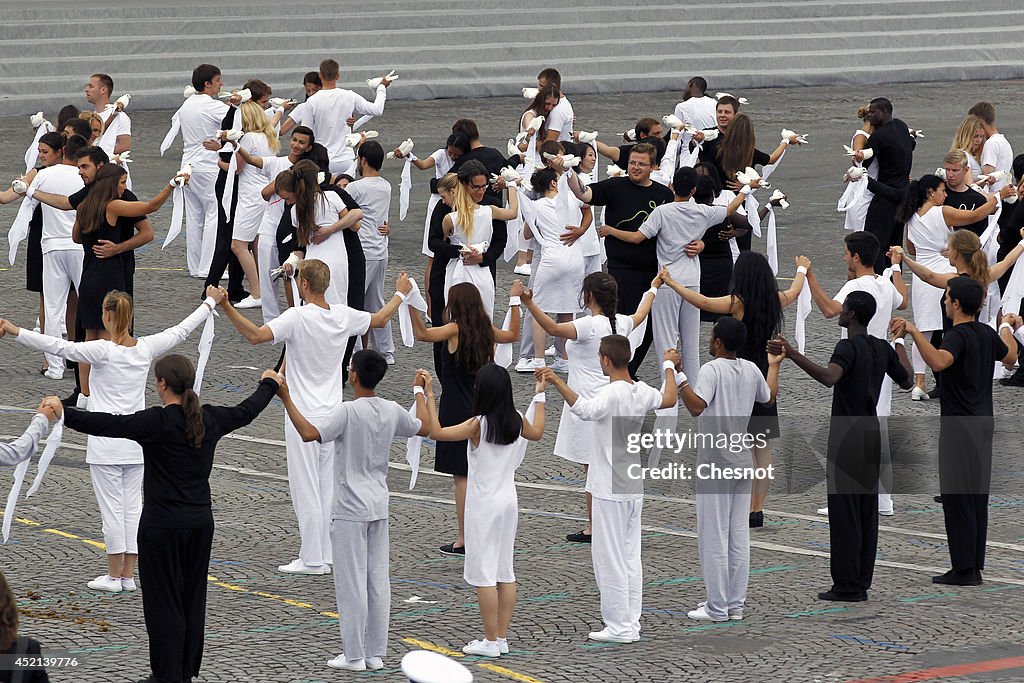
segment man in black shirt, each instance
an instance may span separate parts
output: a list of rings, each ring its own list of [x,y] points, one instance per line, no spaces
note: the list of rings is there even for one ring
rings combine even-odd
[[[912,386],[912,370],[902,338],[897,339],[895,350],[886,341],[869,335],[866,328],[878,308],[874,297],[866,291],[854,291],[847,295],[838,319],[840,327],[847,328],[848,336],[837,344],[827,367],[820,366],[793,349],[784,339],[769,341],[769,353],[784,353],[809,375],[826,386],[834,387],[828,447],[828,509],[830,533],[830,568],[834,586],[828,591],[818,594],[822,600],[854,602],[865,601],[872,582],[878,535],[877,497],[881,450],[881,434],[876,409],[884,376],[888,375],[905,390]]]
[[[971,211],[987,203],[987,197],[966,184],[969,166],[966,153],[962,150],[952,150],[944,157],[943,164],[945,174],[946,198],[943,204],[962,210]],[[964,229],[970,230],[980,237],[985,231],[988,226],[989,219],[985,218],[971,224],[960,226]]]
[[[945,300],[946,315],[953,320],[953,328],[944,334],[941,346],[938,350],[911,323],[894,323],[894,334],[910,333],[929,367],[941,373],[939,463],[940,489],[952,570],[931,579],[933,583],[949,585],[981,585],[984,565],[994,426],[992,396],[992,368],[998,360],[1011,368],[1017,358],[1017,346],[1011,325],[1005,322],[1001,324],[998,333],[976,319],[985,295],[983,286],[971,278],[960,276],[950,280],[947,286]]]
[[[480,139],[479,129],[475,121],[468,119],[459,119],[452,127],[452,134],[460,133],[465,135],[469,139],[470,149],[455,161],[450,171],[458,173],[463,165],[471,161],[476,161],[483,165],[486,171],[485,180],[492,175],[499,175],[502,168],[509,165],[515,167],[522,163],[517,160],[513,163],[507,159],[496,149],[484,146]],[[489,185],[484,192],[487,196],[499,201],[498,206],[504,206],[500,189]]]
[[[877,179],[868,177],[868,189],[874,194],[865,218],[865,229],[875,235],[882,246],[875,264],[876,272],[881,274],[886,266],[886,247],[902,244],[904,226],[896,221],[896,213],[904,199],[909,180],[916,143],[909,133],[907,123],[892,117],[893,105],[887,98],[877,98],[871,101],[866,119],[874,129],[864,148],[854,155],[854,160],[877,164]]]
[[[651,172],[657,169],[657,149],[652,145],[640,142],[630,151],[627,177],[610,178],[584,188],[576,172],[568,172],[568,186],[577,198],[592,206],[607,206],[605,220],[611,227],[630,232],[637,231],[655,207],[673,201],[673,192],[667,187],[651,180]],[[618,313],[633,315],[658,270],[657,239],[648,239],[636,245],[608,236],[605,241],[609,273],[618,283]],[[629,364],[629,372],[634,378],[652,342],[652,325],[650,319],[643,339]]]

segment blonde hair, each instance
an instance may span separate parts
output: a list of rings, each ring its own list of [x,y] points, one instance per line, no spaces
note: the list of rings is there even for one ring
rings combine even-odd
[[[77,117],[89,123],[91,130],[95,121],[99,126],[99,132],[97,133],[93,130],[89,141],[90,145],[101,137],[105,129],[105,125],[102,117],[94,111],[81,111]]]
[[[965,168],[969,165],[967,153],[962,149],[953,149],[944,156],[943,161],[944,164],[958,164],[961,168]]]
[[[972,142],[975,135],[978,131],[984,131],[984,125],[982,121],[979,117],[972,115],[968,115],[963,120],[959,126],[953,139],[950,151],[960,149],[976,157],[977,155],[972,148]]]
[[[867,116],[869,112],[869,105],[861,105],[857,110],[857,118],[863,121]]]
[[[956,251],[966,263],[965,267],[967,276],[987,287],[990,280],[989,266],[987,255],[982,249],[979,237],[974,233],[965,229],[958,229],[949,236],[949,251]]]
[[[111,314],[110,332],[112,341],[116,344],[121,344],[128,338],[133,315],[133,305],[132,298],[127,294],[116,289],[107,293],[102,302],[103,311]]]
[[[330,269],[323,261],[316,259],[306,259],[300,264],[298,274],[299,279],[307,281],[310,291],[317,294],[323,294],[329,286],[330,282]]]
[[[242,130],[247,133],[262,133],[266,138],[269,148],[276,154],[280,148],[280,142],[277,133],[271,125],[266,113],[260,105],[251,100],[240,105]]]
[[[451,172],[446,174],[437,181],[437,188],[439,193],[442,191],[449,192],[453,192],[458,184],[458,177],[457,173]]]
[[[452,208],[454,212],[458,214],[458,221],[461,228],[467,239],[471,240],[474,229],[474,216],[477,205],[473,199],[472,195],[467,183],[460,182],[456,185]]]

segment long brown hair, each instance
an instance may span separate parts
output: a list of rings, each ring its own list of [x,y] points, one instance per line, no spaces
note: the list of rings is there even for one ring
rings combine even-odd
[[[546,137],[546,133],[548,125],[547,117],[544,110],[547,98],[555,98],[556,102],[561,99],[561,92],[559,88],[553,84],[549,84],[543,88],[539,89],[538,93],[529,105],[523,112],[532,111],[535,116],[545,115],[545,120],[536,132],[536,138],[542,140]]]
[[[120,197],[118,190],[120,178],[127,172],[121,166],[107,162],[99,169],[94,180],[90,185],[88,194],[77,209],[77,222],[81,233],[85,234],[93,232],[106,224],[106,213],[107,205]]]
[[[616,334],[616,323],[617,301],[618,297],[616,280],[608,274],[603,272],[593,272],[584,278],[580,295],[581,309],[585,303],[588,294],[592,299],[595,305],[601,309],[601,313],[609,319],[612,334]]]
[[[279,174],[275,181],[275,191],[279,193],[283,191],[293,193],[295,197],[295,207],[297,223],[295,227],[298,246],[308,246],[317,230],[316,219],[316,212],[317,202],[322,200],[323,193],[317,181],[319,167],[313,162],[307,159],[302,159],[291,168]]]
[[[192,388],[195,381],[195,371],[190,361],[184,356],[173,354],[164,356],[157,360],[154,366],[155,377],[165,381],[169,390],[175,394],[182,397],[182,408],[185,415],[186,425],[186,443],[193,448],[200,448],[205,435],[205,426],[198,396]]]
[[[949,249],[958,253],[966,263],[966,272],[969,277],[979,282],[986,288],[990,282],[990,276],[987,255],[982,249],[979,237],[968,229],[958,229],[951,234],[948,241]]]
[[[133,313],[133,305],[132,298],[126,293],[116,290],[112,290],[105,295],[102,304],[102,311],[111,313],[112,319],[111,340],[116,344],[122,344],[129,336]]]
[[[747,115],[741,114],[729,125],[717,150],[717,161],[724,173],[726,180],[733,180],[737,172],[742,171],[753,163],[756,140],[751,120]]]
[[[487,363],[493,362],[494,354],[494,334],[492,325],[484,307],[480,293],[476,286],[470,283],[459,283],[451,287],[448,294],[448,302],[443,314],[444,323],[455,322],[458,327],[458,347],[454,353],[455,361],[467,371],[474,373]]]
[[[17,639],[19,621],[17,605],[12,591],[3,574],[0,572],[0,652],[9,649]]]

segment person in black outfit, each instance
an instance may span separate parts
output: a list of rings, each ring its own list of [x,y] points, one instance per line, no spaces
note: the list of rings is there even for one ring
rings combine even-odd
[[[0,658],[18,656],[41,657],[41,647],[39,642],[31,638],[18,635],[18,609],[15,597],[3,574],[0,572]],[[15,669],[11,666],[6,666],[7,662],[0,660],[0,683],[49,683],[48,675],[44,668],[32,669]]]
[[[621,230],[636,232],[657,205],[673,202],[673,192],[667,187],[651,180],[651,174],[657,165],[657,150],[652,144],[640,143],[633,147],[629,156],[628,177],[610,178],[584,187],[575,172],[569,171],[568,186],[577,198],[593,206],[606,206],[606,218],[608,225]],[[604,240],[608,261],[608,271],[618,284],[618,313],[633,314],[658,271],[657,239],[649,239],[635,245],[609,236]],[[646,332],[629,365],[630,374],[634,378],[653,340],[653,326],[648,322]]]
[[[946,314],[953,320],[953,327],[944,334],[941,346],[937,349],[911,323],[894,324],[894,333],[901,335],[910,333],[928,367],[942,375],[940,402],[939,475],[941,497],[952,569],[931,579],[934,584],[973,586],[981,584],[985,558],[994,425],[992,395],[992,367],[999,361],[1010,368],[1017,359],[1017,345],[1011,325],[1002,322],[998,333],[976,319],[985,295],[985,289],[977,280],[959,275],[948,282],[945,299]]]
[[[152,676],[142,680],[146,683],[181,683],[199,675],[203,651],[208,571],[214,528],[209,478],[218,441],[225,435],[252,422],[274,397],[279,385],[279,376],[272,369],[264,372],[255,393],[235,407],[201,406],[192,387],[196,376],[190,360],[181,355],[167,355],[153,365],[157,392],[164,404],[128,415],[117,415],[67,408],[64,412],[64,426],[91,435],[130,439],[142,445],[145,463],[143,484],[144,504],[139,527],[139,571],[143,586],[143,611],[147,629]],[[43,403],[60,415],[62,407],[58,397],[48,397]]]
[[[966,182],[969,169],[967,154],[962,150],[953,150],[946,154],[943,161],[944,179],[946,194],[944,205],[966,211],[973,211],[988,202],[988,198],[983,194],[970,186]],[[985,217],[974,223],[966,225],[961,225],[958,227],[968,230],[981,237],[988,227],[989,219]]]
[[[473,161],[479,162],[486,170],[485,180],[493,174],[500,174],[501,169],[506,166],[516,167],[522,164],[522,155],[517,155],[507,158],[496,149],[484,146],[480,139],[479,129],[475,121],[471,119],[459,119],[452,127],[452,134],[464,134],[469,140],[470,150],[455,160],[450,172],[459,173],[461,168],[468,162]],[[503,206],[501,193],[502,185],[489,185],[485,191],[486,195],[500,203],[494,205]]]
[[[826,386],[834,387],[827,460],[828,505],[832,588],[817,595],[821,600],[854,602],[865,601],[872,582],[878,537],[878,487],[881,451],[881,434],[876,409],[884,376],[888,374],[902,389],[909,389],[913,383],[912,368],[900,335],[895,350],[885,340],[870,336],[866,328],[878,308],[875,300],[868,292],[856,291],[847,295],[838,319],[839,325],[847,329],[848,337],[837,344],[827,367],[818,365],[794,349],[782,338],[768,342],[768,352],[772,354],[784,353],[811,377]]]
[[[874,131],[863,148],[854,155],[855,161],[866,161],[865,165],[877,164],[877,179],[868,177],[868,189],[874,194],[865,217],[865,230],[875,235],[883,247],[902,245],[904,226],[896,221],[896,214],[904,199],[910,176],[916,140],[910,136],[907,124],[901,120],[892,117],[893,109],[891,101],[884,98],[877,98],[871,101],[866,119],[872,126]],[[880,275],[887,265],[886,248],[881,248],[875,263],[875,271]]]
[[[232,177],[233,190],[229,215],[224,209],[222,199],[227,186],[227,170],[232,156],[237,148],[230,145],[228,151],[220,152],[218,177],[215,183],[215,192],[218,208],[218,224],[213,259],[200,298],[205,298],[205,291],[208,286],[218,287],[226,269],[228,273],[228,291],[231,302],[235,303],[249,296],[243,285],[243,269],[231,249],[231,237],[233,230],[233,222],[238,196],[238,175]],[[221,124],[221,131],[231,130],[238,107],[230,105]],[[216,143],[223,146],[226,142],[222,140]]]

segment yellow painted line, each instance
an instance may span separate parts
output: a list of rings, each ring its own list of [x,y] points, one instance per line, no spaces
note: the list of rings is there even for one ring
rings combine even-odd
[[[105,551],[106,547],[104,543],[88,539],[79,539],[84,543],[88,545],[93,546],[101,550]]]
[[[41,523],[31,520],[24,518],[20,518],[16,517],[15,520],[24,524],[34,526],[41,526]]]
[[[497,665],[484,663],[477,663],[478,667],[498,674],[522,683],[544,683],[538,679],[532,677]]]
[[[340,618],[339,614],[334,612],[330,612],[324,611],[326,612],[321,612],[318,614],[336,619]]]
[[[413,638],[402,638],[401,642],[415,646],[421,649],[437,652],[444,655],[452,657],[465,657],[464,653],[439,646],[433,643]]]
[[[72,539],[80,539],[80,537],[74,534],[51,528],[49,528],[42,531],[53,534]]]

